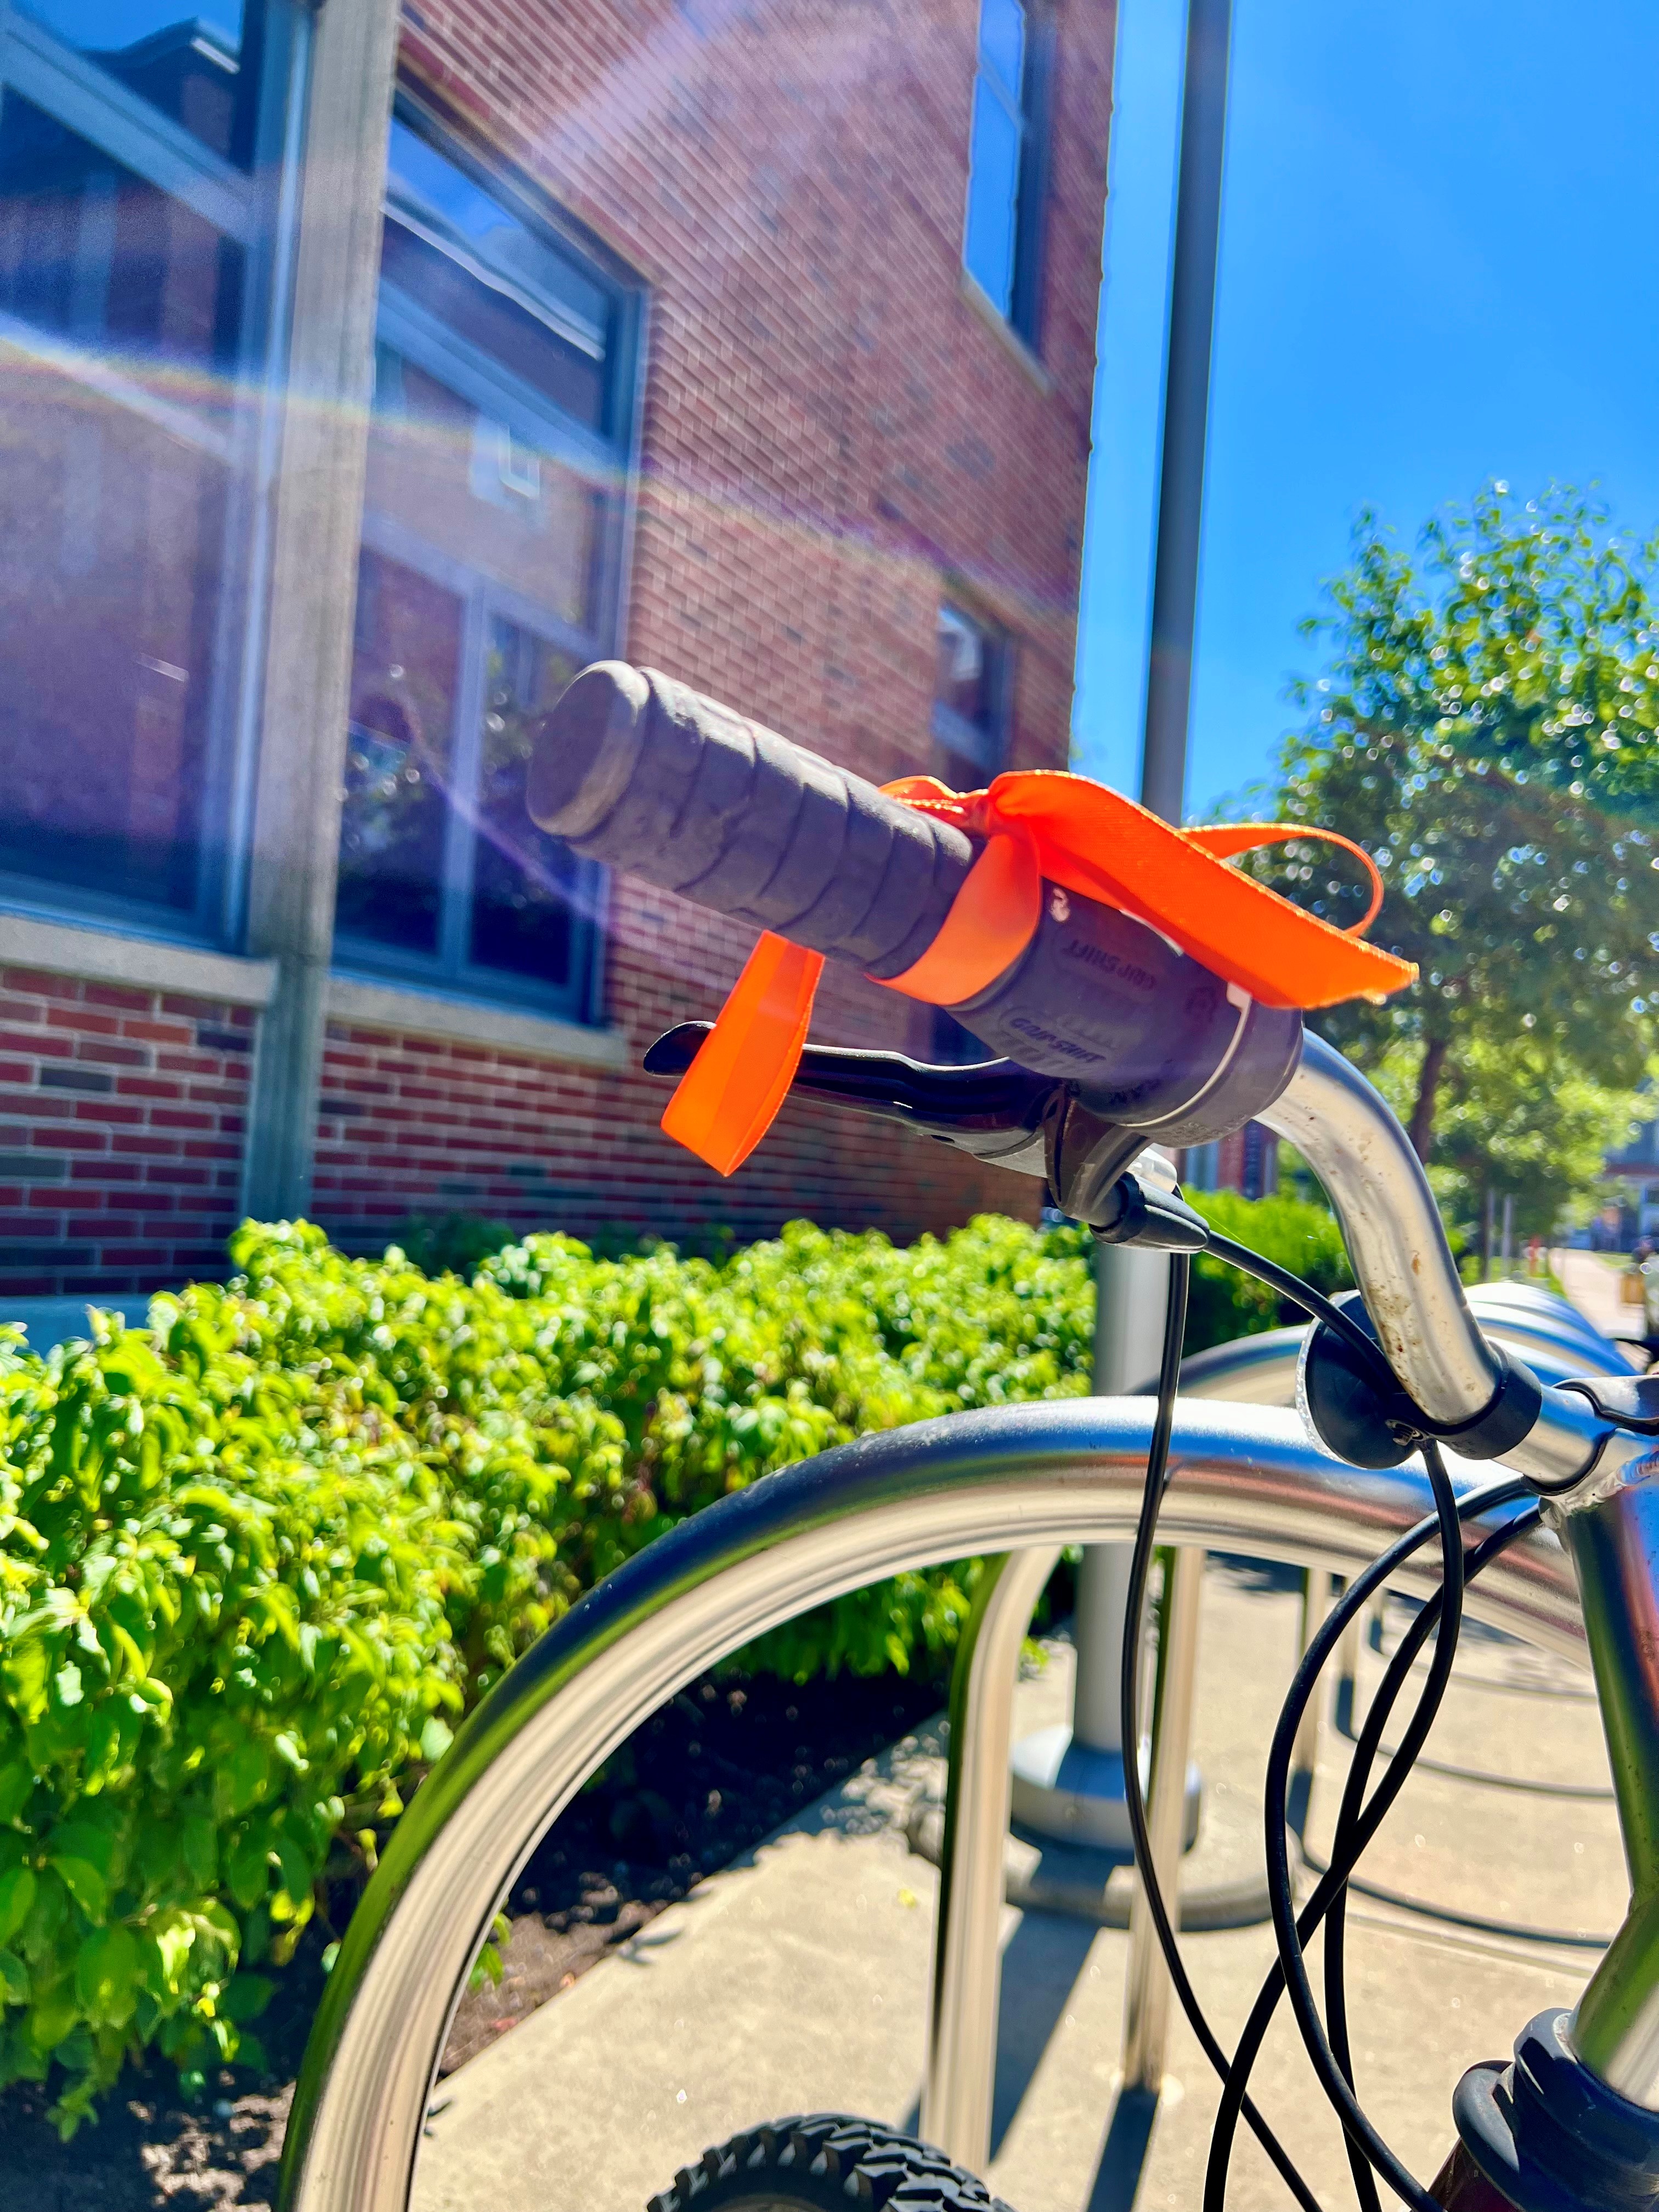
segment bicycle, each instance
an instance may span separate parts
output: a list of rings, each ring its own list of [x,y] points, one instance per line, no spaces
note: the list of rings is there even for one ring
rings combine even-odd
[[[966,1413],[860,1441],[778,1474],[680,1525],[596,1588],[519,1663],[469,1719],[405,1812],[347,1932],[309,2045],[289,2126],[280,2199],[289,2212],[404,2212],[437,2060],[462,1982],[519,1866],[580,1783],[658,1705],[720,1658],[806,1606],[906,1568],[990,1554],[957,1659],[923,2136],[937,2149],[848,2115],[815,2114],[749,2129],[679,2174],[654,2208],[983,2205],[994,2024],[1012,1659],[1062,1545],[1134,1540],[1131,1621],[1143,1608],[1153,1542],[1249,1552],[1336,1573],[1346,1586],[1297,1667],[1268,1758],[1264,1837],[1279,1962],[1236,2051],[1222,2048],[1192,1994],[1161,1890],[1185,1754],[1154,1765],[1150,1821],[1134,1759],[1125,1765],[1139,1874],[1139,1923],[1224,2085],[1205,2202],[1218,2212],[1237,2126],[1254,2127],[1299,2204],[1317,2203],[1248,2096],[1250,2064],[1283,1990],[1344,2132],[1361,2205],[1380,2205],[1376,2179],[1428,2212],[1562,2212],[1659,2200],[1659,1378],[1562,1372],[1560,1329],[1543,1379],[1472,1315],[1420,1164],[1384,1102],[1290,1006],[1270,1005],[1124,908],[1086,896],[1087,871],[1040,872],[994,811],[887,796],[662,678],[605,663],[580,676],[541,732],[530,794],[535,818],[582,852],[792,937],[765,939],[720,1025],[690,1024],[653,1047],[648,1068],[696,1079],[676,1132],[706,1152],[742,1157],[793,1082],[1044,1179],[1055,1201],[1106,1241],[1147,1243],[1173,1254],[1163,1364],[1154,1395]],[[1511,2061],[1474,2068],[1455,2087],[1456,2145],[1431,2186],[1406,2172],[1358,2104],[1347,2042],[1341,1917],[1347,1880],[1428,1735],[1467,1612],[1533,1644],[1591,1659],[1633,1887],[1630,1913],[1574,2009],[1523,2026]],[[1359,1293],[1335,1302],[1205,1228],[1151,1145],[1204,1142],[1254,1117],[1297,1145],[1340,1218]],[[1347,1625],[1385,1584],[1423,1599],[1359,1731],[1327,1870],[1298,1905],[1286,1838],[1291,1770],[1302,1712]],[[1189,1255],[1206,1249],[1256,1273],[1313,1314],[1297,1348],[1297,1411],[1176,1397]],[[933,990],[1002,1059],[951,1069],[803,1044],[815,962],[827,954]],[[1425,1650],[1428,1675],[1374,1784],[1383,1732]],[[1024,899],[1020,944],[996,905],[975,917],[969,878]],[[1122,1741],[1139,1741],[1138,1637],[1127,1638]],[[1305,1945],[1325,1927],[1323,2014],[1306,1970]]]

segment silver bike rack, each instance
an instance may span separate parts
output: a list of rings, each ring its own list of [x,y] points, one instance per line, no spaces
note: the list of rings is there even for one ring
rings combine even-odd
[[[1144,1399],[1075,1400],[964,1414],[862,1440],[769,1477],[665,1535],[594,1590],[520,1662],[471,1717],[408,1808],[349,1926],[307,2050],[289,2124],[280,2201],[286,2212],[406,2212],[430,2090],[461,1985],[500,1903],[543,1832],[597,1766],[664,1700],[724,1656],[811,1605],[896,1572],[978,1553],[991,1558],[958,1663],[923,2131],[956,2159],[980,2169],[988,2146],[1014,1662],[1036,1599],[1063,1544],[1127,1540],[1137,1517],[1154,1408]],[[1195,1558],[1214,1545],[1351,1577],[1430,1508],[1427,1484],[1413,1467],[1364,1474],[1311,1445],[1293,1413],[1262,1407],[1194,1403],[1179,1410],[1160,1536]],[[1469,1613],[1537,1645],[1582,1657],[1585,1642],[1572,1571],[1559,1543],[1536,1535],[1510,1548],[1469,1593]],[[1178,1838],[1184,1746],[1154,1765],[1152,1814],[1154,1835]],[[1132,2026],[1143,2072],[1162,2045],[1156,1978],[1147,1966]],[[1196,1577],[1177,1575],[1170,1647],[1196,1632]],[[1432,1563],[1398,1581],[1427,1596],[1436,1583]],[[1158,1765],[1176,1777],[1159,1794]]]

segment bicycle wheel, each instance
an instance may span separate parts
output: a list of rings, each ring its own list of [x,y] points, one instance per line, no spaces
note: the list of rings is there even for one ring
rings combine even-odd
[[[670,2187],[650,2200],[647,2212],[846,2212],[848,2205],[883,2212],[1008,2212],[978,2179],[950,2162],[942,2154],[878,2123],[834,2113],[792,2117],[742,2131],[679,2172]]]

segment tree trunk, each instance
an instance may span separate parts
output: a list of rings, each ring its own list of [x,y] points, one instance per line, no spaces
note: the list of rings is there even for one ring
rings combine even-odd
[[[1419,1073],[1419,1085],[1408,1128],[1409,1138],[1420,1160],[1426,1163],[1432,1143],[1434,1118],[1438,1086],[1448,1049],[1448,1040],[1433,1037],[1428,1040]]]

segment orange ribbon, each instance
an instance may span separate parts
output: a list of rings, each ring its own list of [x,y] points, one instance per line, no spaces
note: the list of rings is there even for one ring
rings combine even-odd
[[[1360,996],[1382,997],[1414,981],[1416,967],[1362,941],[1380,905],[1382,882],[1368,854],[1339,833],[1300,824],[1224,824],[1178,830],[1134,802],[1088,779],[1049,770],[1001,774],[987,790],[957,795],[928,776],[908,777],[884,788],[908,805],[952,822],[984,843],[932,946],[887,987],[932,1005],[957,1006],[986,988],[1024,952],[1040,924],[1044,880],[1128,914],[1152,927],[1216,975],[1273,1007],[1312,1010]],[[761,939],[662,1119],[664,1131],[724,1175],[734,1173],[766,1133],[793,1081],[807,1033],[823,958],[768,932]],[[1371,878],[1372,896],[1364,916],[1344,932],[1224,863],[1243,852],[1301,838],[1332,842],[1359,858]]]

